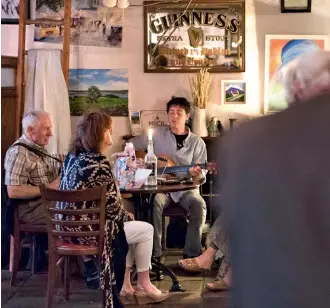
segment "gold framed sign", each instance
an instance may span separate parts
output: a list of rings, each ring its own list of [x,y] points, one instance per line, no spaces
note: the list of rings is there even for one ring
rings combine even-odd
[[[184,73],[198,71],[202,68],[209,68],[211,72],[245,72],[245,0],[197,0],[185,1],[144,1],[144,25],[145,29],[144,46],[144,72],[149,73]]]

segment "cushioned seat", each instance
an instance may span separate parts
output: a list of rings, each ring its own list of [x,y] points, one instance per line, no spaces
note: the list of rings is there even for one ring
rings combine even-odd
[[[27,224],[20,222],[19,228],[21,232],[22,231],[34,233],[46,233],[47,231],[47,226],[46,224],[42,225],[33,225]]]
[[[95,255],[99,253],[99,246],[88,245],[74,244],[67,243],[61,242],[57,242],[56,245],[56,252],[61,255]]]

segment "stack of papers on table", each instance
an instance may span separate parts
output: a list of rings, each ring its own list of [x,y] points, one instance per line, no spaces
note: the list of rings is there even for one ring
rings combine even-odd
[[[149,175],[151,174],[152,170],[150,169],[145,169],[139,168],[136,170],[135,177],[135,188],[139,188],[143,186],[143,185],[146,181]]]

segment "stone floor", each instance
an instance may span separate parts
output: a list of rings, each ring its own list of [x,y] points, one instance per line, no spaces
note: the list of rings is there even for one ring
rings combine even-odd
[[[181,307],[191,307],[189,308],[205,307],[230,308],[229,302],[230,298],[229,292],[211,292],[205,291],[205,287],[206,282],[210,281],[215,277],[216,269],[213,269],[205,278],[200,274],[190,274],[185,272],[179,268],[176,263],[178,259],[178,252],[171,252],[166,256],[164,262],[168,266],[175,272],[182,287],[187,290],[184,292],[177,292],[171,293],[171,297],[162,303],[157,305],[158,308],[169,307],[175,303],[176,308]],[[17,281],[17,286],[13,287],[9,286],[10,272],[3,270],[1,277],[1,307],[8,308],[35,308],[44,306],[47,283],[47,273],[42,273],[31,276],[29,272],[20,272]],[[62,296],[62,290],[58,290],[55,298],[53,307],[88,307],[92,308],[96,307],[100,307],[100,292],[86,289],[83,281],[78,278],[73,278],[71,282],[71,293],[70,300],[65,302]],[[161,289],[170,289],[171,283],[170,278],[166,277],[163,281],[154,283]],[[134,308],[135,304],[128,307]]]

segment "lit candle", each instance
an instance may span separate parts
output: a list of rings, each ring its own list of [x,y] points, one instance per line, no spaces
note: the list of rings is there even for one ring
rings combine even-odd
[[[148,140],[152,140],[152,129],[149,129],[148,132]]]

